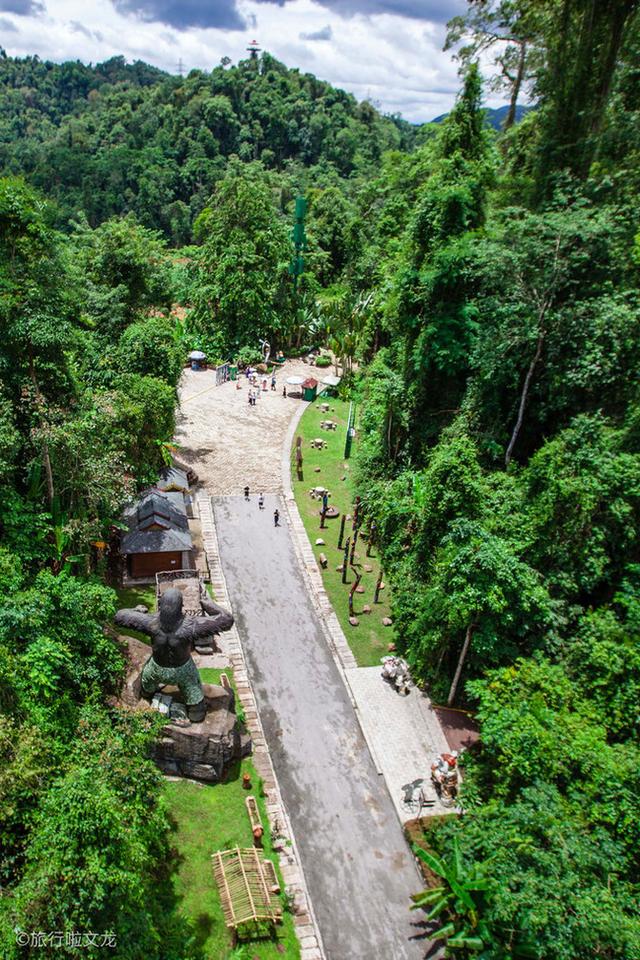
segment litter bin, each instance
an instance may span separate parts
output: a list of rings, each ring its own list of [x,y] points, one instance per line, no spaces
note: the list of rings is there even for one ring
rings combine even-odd
[[[236,365],[230,365],[229,370],[229,375],[231,380],[234,381],[237,379],[237,375],[238,369]]]
[[[306,401],[314,401],[316,397],[318,385],[318,381],[313,378],[309,378],[302,383],[303,399]]]

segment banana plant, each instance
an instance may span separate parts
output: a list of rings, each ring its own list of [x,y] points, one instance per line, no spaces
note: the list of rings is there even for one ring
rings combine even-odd
[[[57,575],[63,572],[69,572],[74,564],[82,562],[85,558],[85,554],[70,555],[67,550],[71,544],[71,539],[68,528],[69,514],[61,508],[59,497],[55,496],[51,506],[51,530],[53,551],[52,570]]]
[[[414,845],[414,853],[435,874],[445,882],[413,896],[412,909],[428,909],[427,921],[441,921],[442,925],[435,934],[435,938],[445,940],[446,955],[471,956],[476,960],[521,960],[538,957],[537,951],[531,944],[513,936],[513,931],[504,939],[488,924],[483,915],[495,886],[495,880],[489,876],[490,861],[477,862],[468,867],[464,862],[456,837],[453,846],[453,857],[450,863]]]

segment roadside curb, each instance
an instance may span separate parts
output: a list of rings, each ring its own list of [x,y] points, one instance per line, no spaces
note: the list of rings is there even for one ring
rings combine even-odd
[[[280,868],[284,882],[293,899],[293,920],[301,951],[302,960],[324,960],[325,956],[320,934],[305,880],[298,848],[282,798],[272,763],[247,670],[242,644],[235,624],[219,641],[231,660],[238,696],[246,717],[246,725],[253,743],[253,760],[257,771],[263,782],[264,796],[272,834],[290,842],[290,847],[283,843],[278,855]],[[195,498],[202,526],[203,547],[208,563],[212,588],[219,604],[232,611],[225,578],[220,561],[218,543],[211,497],[207,494],[200,494]]]

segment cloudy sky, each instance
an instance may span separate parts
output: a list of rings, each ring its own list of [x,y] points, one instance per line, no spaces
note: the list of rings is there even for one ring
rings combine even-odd
[[[37,54],[44,59],[96,62],[120,53],[128,59],[142,59],[173,73],[194,68],[211,69],[226,55],[235,62],[245,56],[247,43],[254,40],[289,66],[308,71],[354,93],[360,99],[369,99],[386,112],[399,112],[413,122],[429,120],[450,108],[458,88],[457,65],[442,49],[446,21],[466,6],[463,0],[0,0],[0,43],[10,55]],[[489,100],[489,105],[498,105],[500,100]]]

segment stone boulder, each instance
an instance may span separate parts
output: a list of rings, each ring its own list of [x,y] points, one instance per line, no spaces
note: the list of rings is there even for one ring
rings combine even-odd
[[[178,719],[168,722],[162,729],[152,748],[152,755],[156,763],[165,773],[212,782],[220,781],[227,766],[251,753],[251,740],[248,734],[241,732],[234,709],[233,692],[217,685],[203,684],[207,713],[201,724]],[[136,639],[122,637],[129,665],[118,703],[132,710],[151,710],[149,703],[140,697],[142,669],[150,654],[150,646]],[[162,693],[174,698],[173,703],[179,703],[180,694],[177,687],[165,686]]]

